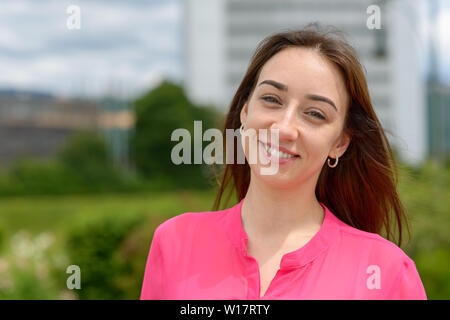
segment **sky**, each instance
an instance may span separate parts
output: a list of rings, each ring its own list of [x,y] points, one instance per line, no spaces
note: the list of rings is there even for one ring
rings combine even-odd
[[[108,94],[129,97],[142,93],[152,87],[164,78],[179,80],[183,78],[182,39],[182,11],[181,0],[29,0],[1,0],[0,8],[0,89],[13,89],[42,91],[65,96],[87,96],[100,97]],[[448,73],[443,72],[444,79],[450,83],[450,37],[442,33],[440,39],[441,52],[448,52],[441,55],[440,69],[449,71]],[[71,14],[66,11],[70,5],[77,5],[80,9],[81,18],[80,29],[68,29],[67,20]],[[444,10],[437,21],[441,29],[450,30],[450,1],[442,0]]]
[[[429,19],[424,19],[420,28],[421,29],[423,38],[431,37],[435,36],[435,44],[438,56],[437,65],[438,70],[441,81],[450,84],[450,33],[449,35],[450,27],[450,1],[446,0],[435,0],[439,5],[439,12],[437,17],[435,20]],[[412,0],[415,1],[421,1],[423,5],[419,11],[419,13],[422,17],[430,14],[430,7],[428,6],[431,1],[429,0]],[[425,61],[426,67],[429,67],[429,61]],[[425,60],[430,57],[425,56]],[[430,53],[428,50],[426,54]]]
[[[107,1],[91,0],[77,1],[51,0],[27,1],[1,0],[0,8],[0,88],[8,88],[48,91],[52,93],[66,96],[75,95],[100,96],[111,93],[121,96],[134,95],[151,87],[165,76],[177,79],[181,79],[180,34],[180,9],[179,0],[141,0],[127,1],[111,0]],[[68,29],[67,20],[72,13],[67,13],[67,8],[71,5],[77,5],[80,9],[80,29]]]
[[[445,82],[450,83],[450,1],[444,1],[446,2],[440,1],[443,2],[442,8],[446,8],[444,9],[439,16],[437,24],[440,31],[439,43],[440,49],[440,61],[442,69],[442,77]]]

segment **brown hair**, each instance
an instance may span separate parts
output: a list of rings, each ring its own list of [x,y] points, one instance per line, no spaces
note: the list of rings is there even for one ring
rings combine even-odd
[[[288,47],[301,47],[313,49],[336,65],[342,73],[350,99],[348,111],[345,120],[344,129],[351,134],[352,139],[346,151],[339,160],[339,165],[335,168],[330,168],[325,164],[322,169],[315,190],[317,199],[324,204],[342,221],[353,227],[369,232],[380,234],[384,226],[387,239],[392,241],[394,234],[391,218],[394,218],[398,228],[398,246],[402,241],[402,224],[405,223],[409,230],[405,212],[396,189],[398,179],[397,166],[393,153],[383,129],[373,109],[364,73],[355,51],[347,42],[340,32],[333,28],[324,31],[316,22],[298,30],[289,30],[271,35],[263,40],[258,46],[251,59],[248,69],[231,102],[223,130],[223,144],[226,148],[225,129],[238,129],[240,125],[240,111],[253,92],[262,67],[275,54]],[[239,164],[235,161],[231,164],[226,164],[221,173],[221,180],[213,209],[218,210],[225,190],[231,185],[226,203],[234,190],[239,201],[245,197],[250,181],[250,168],[247,162]],[[235,143],[233,154],[237,154]]]

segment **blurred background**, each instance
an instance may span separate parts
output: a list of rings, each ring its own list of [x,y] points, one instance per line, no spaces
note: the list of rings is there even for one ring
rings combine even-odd
[[[448,230],[450,219],[450,36],[450,1],[434,0],[152,0],[28,1],[2,0],[0,8],[0,299],[139,299],[145,264],[154,229],[168,218],[189,211],[211,210],[217,186],[211,167],[204,164],[177,166],[170,161],[171,148],[177,143],[170,140],[172,130],[185,127],[193,134],[193,120],[202,120],[203,128],[222,128],[224,115],[258,43],[269,34],[315,22],[341,29],[357,51],[364,66],[375,110],[387,132],[400,164],[399,191],[410,218],[411,240],[401,247],[415,262],[429,299],[450,299],[450,239]],[[66,269],[72,264],[81,268],[81,289],[68,290]]]

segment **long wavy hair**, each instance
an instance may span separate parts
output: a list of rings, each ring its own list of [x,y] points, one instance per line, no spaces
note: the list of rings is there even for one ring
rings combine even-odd
[[[313,49],[338,67],[344,79],[347,91],[350,97],[350,103],[345,120],[344,129],[351,132],[352,139],[346,151],[339,160],[339,165],[333,169],[323,165],[315,190],[317,199],[328,207],[340,220],[357,229],[382,235],[383,227],[387,239],[393,241],[396,230],[398,234],[397,244],[401,246],[403,223],[409,228],[404,208],[397,193],[398,171],[394,155],[381,124],[373,108],[364,72],[355,50],[347,41],[341,32],[332,27],[322,28],[316,22],[301,29],[290,29],[268,36],[258,46],[252,57],[247,70],[230,104],[223,128],[223,148],[227,150],[225,129],[237,129],[241,126],[240,111],[253,92],[262,67],[275,54],[288,47],[300,47]],[[235,161],[231,164],[225,164],[219,174],[213,166],[219,188],[212,210],[218,210],[226,190],[228,190],[227,204],[234,191],[239,201],[245,197],[250,183],[250,168],[247,161],[243,165]],[[234,143],[234,155],[238,154]],[[394,222],[398,228],[393,227]]]

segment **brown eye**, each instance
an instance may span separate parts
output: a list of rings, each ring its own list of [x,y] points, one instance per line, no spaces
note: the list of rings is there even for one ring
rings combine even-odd
[[[263,100],[270,103],[280,104],[280,102],[275,98],[271,96],[265,96],[261,98]]]
[[[325,117],[320,113],[315,111],[312,111],[308,113],[312,115],[315,117],[320,119],[325,120]]]

